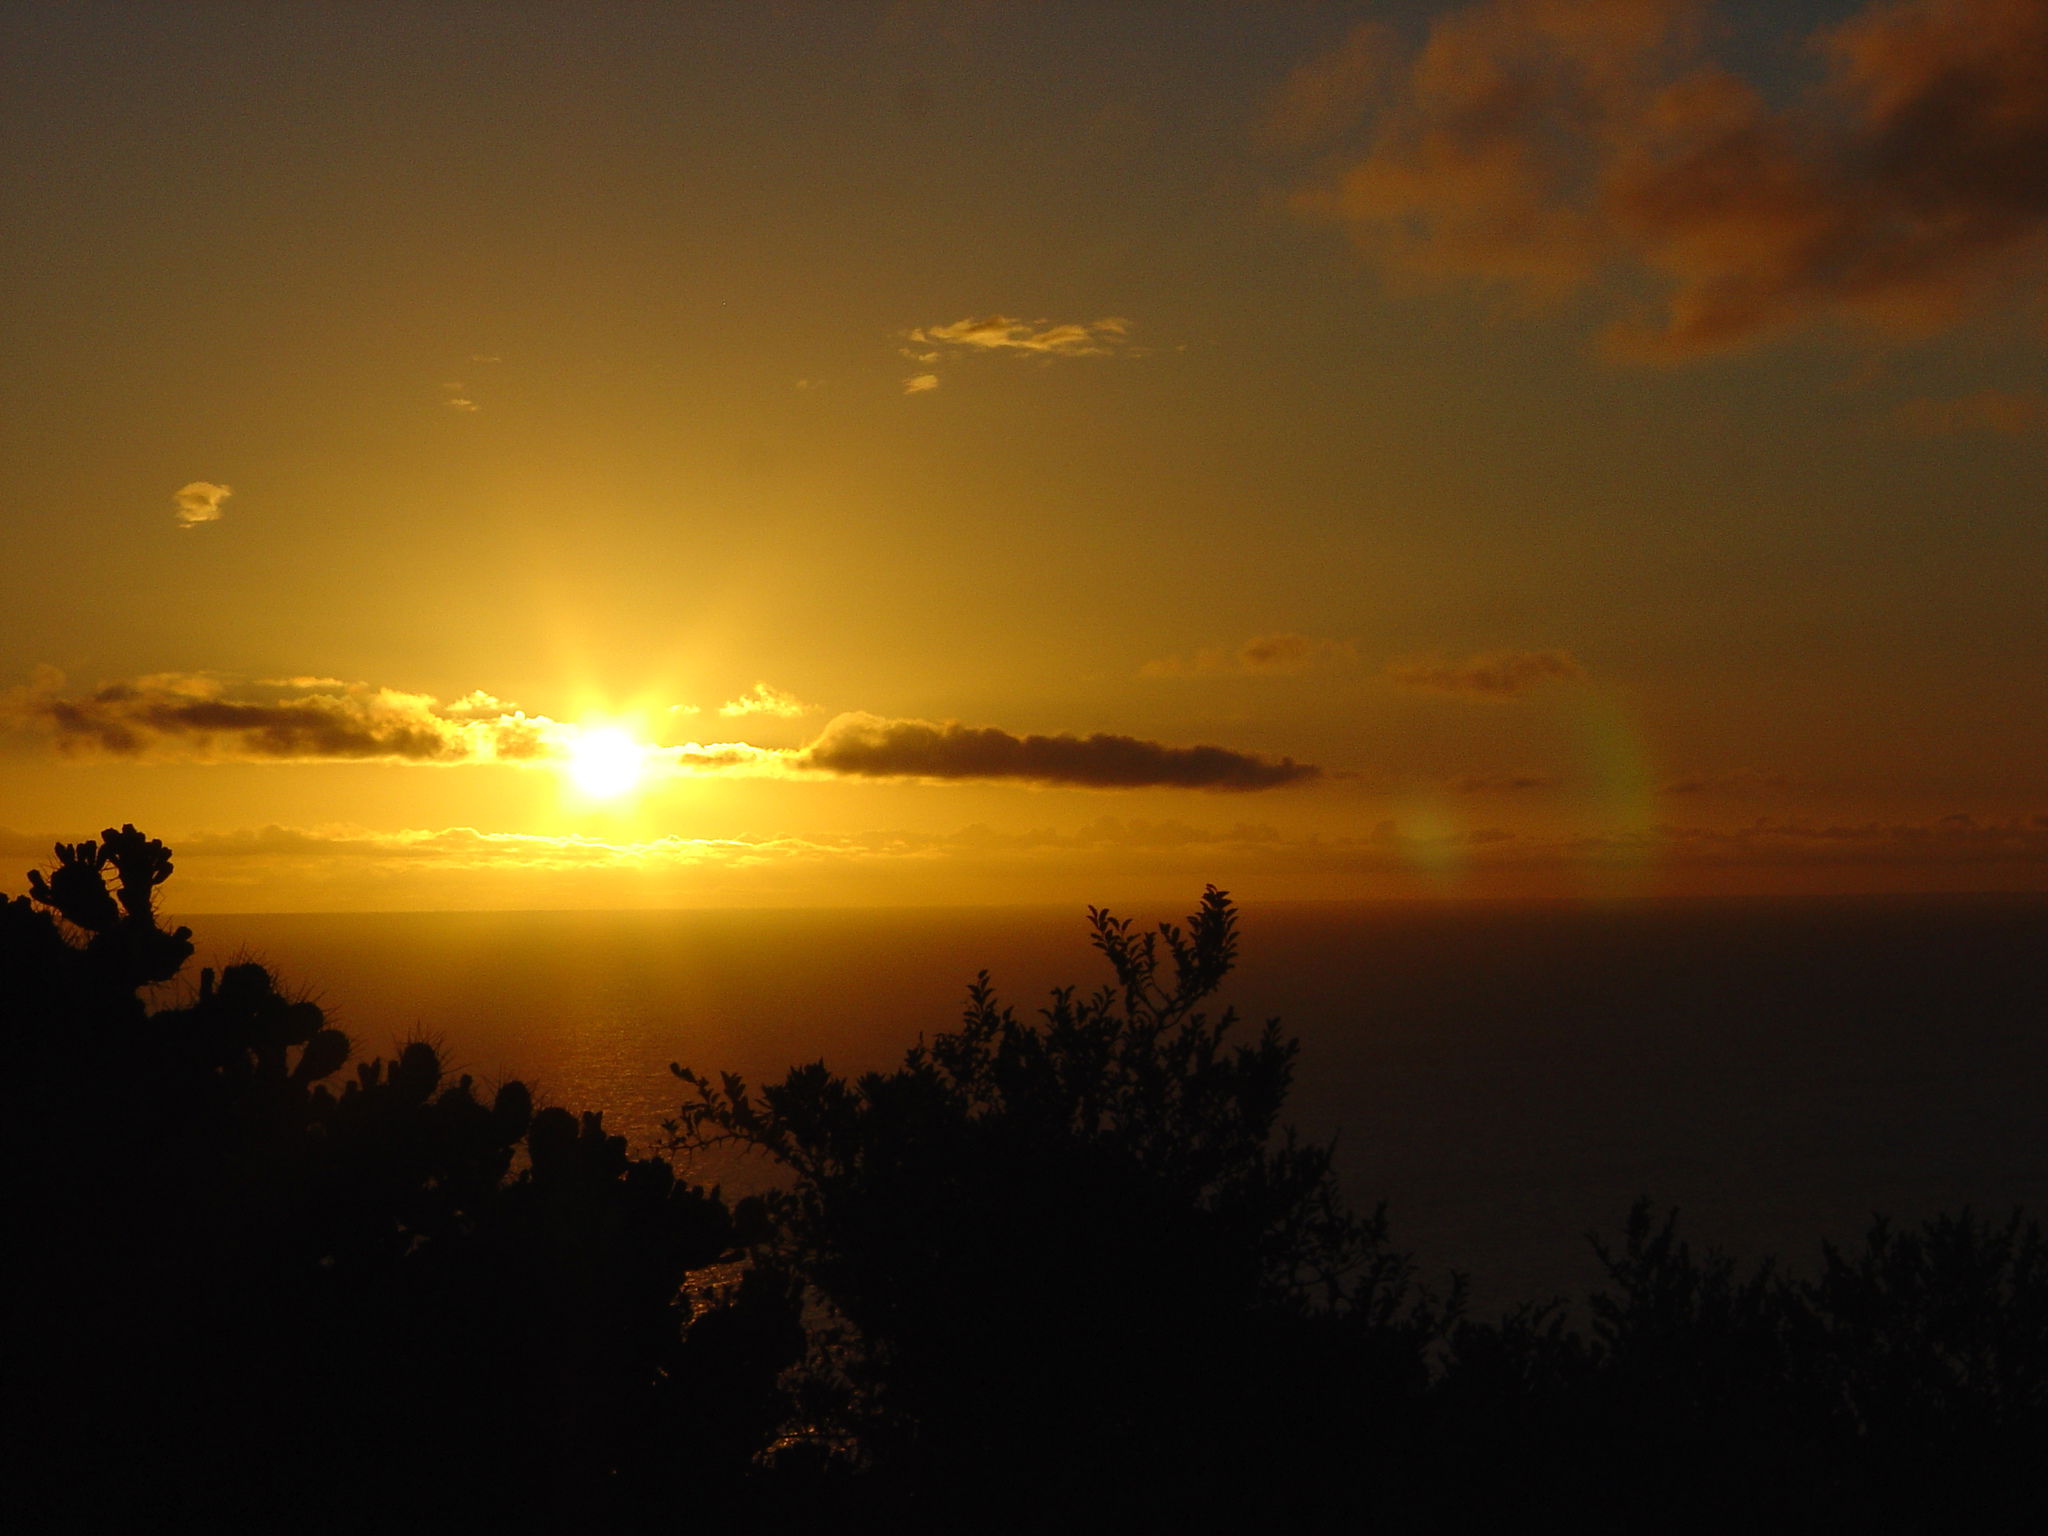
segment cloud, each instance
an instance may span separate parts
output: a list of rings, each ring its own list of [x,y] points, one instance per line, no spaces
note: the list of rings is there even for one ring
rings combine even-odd
[[[86,694],[67,693],[61,672],[41,667],[31,682],[0,697],[0,722],[47,735],[67,755],[97,754],[137,761],[257,762],[344,761],[442,765],[499,762],[541,767],[572,760],[586,726],[517,710],[479,689],[446,707],[430,695],[317,678],[252,683],[205,672],[157,674],[107,685]],[[1172,747],[1124,736],[1016,735],[994,729],[843,713],[804,747],[762,747],[743,742],[646,745],[643,764],[650,774],[1006,781],[1108,788],[1156,786],[1248,790],[1318,778],[1320,770],[1285,758],[1276,762],[1214,746]],[[788,716],[810,708],[764,684],[720,712]]]
[[[0,723],[46,733],[66,755],[98,754],[140,761],[252,762],[343,761],[446,765],[470,763],[556,764],[572,758],[585,726],[525,712],[480,689],[446,705],[430,695],[312,676],[249,682],[207,672],[153,674],[68,696],[61,672],[41,667],[30,684],[0,697]],[[782,774],[790,753],[741,743],[686,743],[646,748],[647,768],[679,774],[715,773]]]
[[[1568,652],[1560,650],[1538,651],[1492,651],[1454,660],[1437,656],[1401,659],[1388,664],[1387,675],[1399,685],[1420,690],[1448,693],[1477,700],[1496,700],[1514,697],[1548,682],[1582,680],[1585,668]]]
[[[1133,351],[1128,340],[1130,321],[1121,317],[1107,317],[1090,323],[1030,321],[1003,315],[991,315],[911,330],[907,339],[922,348],[953,348],[966,352],[1010,352],[1051,357],[1105,356]],[[933,360],[934,354],[927,350],[920,360]]]
[[[1520,773],[1489,775],[1467,775],[1448,780],[1448,787],[1460,794],[1515,793],[1559,788],[1562,781],[1552,776]]]
[[[223,515],[222,503],[233,494],[231,486],[205,481],[195,481],[186,484],[173,494],[174,515],[181,527],[187,528],[220,520]]]
[[[1922,398],[1905,403],[1894,414],[1895,425],[1908,432],[1925,436],[1985,432],[2008,436],[2019,436],[2048,431],[2048,393],[1986,389],[1960,398]]]
[[[1334,48],[1296,68],[1280,88],[1259,125],[1262,139],[1279,147],[1309,147],[1322,144],[1356,127],[1366,115],[1373,97],[1395,59],[1393,31],[1383,22],[1367,21],[1356,24]]]
[[[469,381],[457,379],[443,382],[440,386],[443,403],[449,408],[461,413],[477,413],[483,408],[475,397],[477,392]],[[471,354],[468,359],[470,363],[488,367],[500,364],[503,360],[500,356],[492,354]]]
[[[1120,735],[1016,735],[1000,730],[851,713],[837,716],[817,739],[797,755],[804,768],[852,777],[892,777],[949,780],[1008,780],[1102,788],[1168,786],[1222,790],[1264,789],[1317,778],[1321,770],[1286,758],[1276,762],[1214,746],[1174,747]]]
[[[547,755],[556,723],[516,711],[488,712],[487,695],[473,694],[444,711],[431,696],[315,678],[243,683],[211,673],[164,673],[111,684],[83,696],[63,697],[60,676],[47,674],[5,700],[5,717],[50,731],[60,750],[130,758],[220,760],[394,760],[425,763],[530,759]]]
[[[1353,642],[1316,638],[1291,632],[1255,637],[1232,653],[1220,648],[1202,648],[1189,657],[1172,656],[1145,663],[1138,675],[1145,677],[1194,677],[1300,675],[1323,666],[1356,660],[1356,650]]]
[[[478,688],[464,695],[445,707],[444,714],[451,719],[484,719],[508,714],[516,711],[517,706]],[[346,688],[346,684],[334,679],[294,679],[297,686],[320,686]]]
[[[1806,41],[1824,76],[1796,99],[1777,103],[1709,55],[1713,27],[1706,0],[1486,0],[1437,16],[1422,47],[1406,59],[1343,167],[1293,199],[1300,213],[1339,224],[1390,272],[1431,280],[1479,280],[1550,298],[1597,285],[1652,296],[1644,307],[1623,309],[1604,337],[1611,353],[1645,359],[1675,359],[1728,350],[1830,319],[1901,336],[1931,334],[1977,312],[2038,302],[2048,242],[2048,8],[2036,0],[1879,0]]]
[[[813,712],[813,706],[804,703],[789,693],[763,682],[757,682],[749,692],[719,707],[718,714],[729,718],[760,714],[784,718],[792,718]]]
[[[903,391],[907,396],[931,391],[939,387],[940,381],[937,375],[930,373],[925,373],[906,378],[903,382]]]

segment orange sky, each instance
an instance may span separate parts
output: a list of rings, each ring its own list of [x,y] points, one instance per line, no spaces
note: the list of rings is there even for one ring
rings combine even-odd
[[[174,844],[182,910],[1183,900],[1209,880],[1250,898],[2048,887],[2048,175],[2048,12],[2035,0],[1713,6],[1665,0],[1346,5],[791,4],[12,5],[5,17],[5,562],[0,564],[0,859],[16,871],[121,820]]]

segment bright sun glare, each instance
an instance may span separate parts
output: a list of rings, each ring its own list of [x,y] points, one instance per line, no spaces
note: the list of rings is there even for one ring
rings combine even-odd
[[[639,784],[645,765],[645,748],[622,730],[607,728],[582,732],[570,748],[567,766],[568,775],[582,792],[595,798],[608,799],[623,795]]]

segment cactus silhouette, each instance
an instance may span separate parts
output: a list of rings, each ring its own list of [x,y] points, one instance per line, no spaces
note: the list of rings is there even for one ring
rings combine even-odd
[[[103,966],[109,985],[131,988],[170,980],[192,953],[190,929],[162,930],[155,920],[154,892],[172,872],[170,852],[161,842],[146,838],[131,825],[103,831],[100,840],[54,846],[55,869],[49,874],[30,872],[30,897],[90,936],[85,949]],[[111,865],[116,879],[116,888],[110,892],[105,873]]]
[[[24,898],[0,903],[0,1001],[14,1071],[0,1076],[0,1127],[17,1230],[32,1234],[13,1265],[27,1327],[9,1361],[17,1389],[42,1405],[13,1505],[35,1522],[136,1524],[190,1518],[244,1529],[306,1524],[311,1500],[338,1530],[391,1523],[617,1528],[688,1500],[714,1511],[739,1499],[782,1411],[774,1383],[801,1348],[792,1295],[764,1278],[688,1301],[684,1283],[737,1251],[733,1215],[718,1194],[679,1182],[660,1159],[635,1158],[599,1117],[543,1107],[515,1080],[486,1095],[421,1039],[353,1067],[350,1038],[255,962],[205,971],[187,1001],[152,1012],[138,991],[173,978],[192,951],[189,931],[159,926],[155,895],[174,869],[168,848],[126,826],[57,849]],[[127,1469],[112,1480],[92,1470],[112,1457]]]

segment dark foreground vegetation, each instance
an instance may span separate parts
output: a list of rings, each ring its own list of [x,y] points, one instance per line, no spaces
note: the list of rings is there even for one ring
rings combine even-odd
[[[810,1065],[763,1089],[683,1068],[673,1151],[738,1141],[781,1164],[782,1191],[735,1207],[605,1133],[599,1116],[534,1105],[522,1085],[449,1081],[431,1045],[351,1066],[351,1042],[256,964],[236,964],[153,1012],[144,999],[191,958],[190,933],[159,926],[153,895],[172,868],[167,849],[127,827],[71,847],[0,913],[9,1278],[10,1527],[36,1529],[1063,1532],[1440,1530],[1485,1521],[1618,1528],[2028,1530],[2048,1521],[2048,1245],[2032,1225],[1960,1214],[1824,1254],[1817,1278],[1793,1279],[1694,1251],[1644,1204],[1602,1255],[1609,1279],[1578,1314],[1537,1302],[1498,1322],[1465,1317],[1460,1287],[1423,1288],[1383,1222],[1340,1201],[1326,1153],[1282,1128],[1294,1043],[1204,1011],[1235,960],[1234,912],[1213,889],[1185,926],[1146,934],[1092,912],[1093,938],[1115,980],[1022,1019],[976,984],[960,1028],[910,1050],[899,1070],[850,1082]]]

